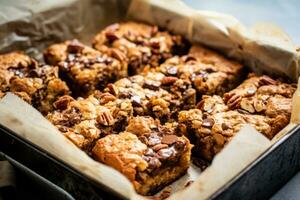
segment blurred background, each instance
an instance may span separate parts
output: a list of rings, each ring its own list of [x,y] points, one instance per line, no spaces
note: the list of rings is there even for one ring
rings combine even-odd
[[[196,9],[205,10],[209,10],[216,11],[232,15],[248,27],[252,27],[254,25],[258,22],[263,22],[272,23],[277,25],[285,31],[290,37],[295,45],[300,46],[300,29],[299,23],[300,17],[299,13],[300,7],[300,0],[235,0],[183,0],[186,4]]]

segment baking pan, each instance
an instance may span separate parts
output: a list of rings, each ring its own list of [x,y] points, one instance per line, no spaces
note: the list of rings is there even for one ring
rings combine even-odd
[[[62,188],[70,194],[76,199],[80,200],[81,199],[125,199],[110,191],[107,187],[94,182],[83,175],[79,172],[66,165],[61,161],[54,158],[41,149],[40,149],[30,142],[20,138],[19,136],[1,125],[0,126],[0,152],[2,152],[11,158],[15,160],[26,167],[32,170],[39,175],[50,181],[61,188]]]
[[[300,157],[298,156],[300,143],[299,126],[297,126],[277,142],[254,162],[249,165],[240,173],[209,198],[214,199],[264,199],[269,197],[276,191],[294,174],[299,170]],[[118,199],[123,197],[119,196],[107,187],[95,182],[87,177],[81,172],[74,169],[61,160],[57,159],[32,143],[21,138],[15,133],[0,125],[0,150],[9,156],[35,172],[71,194],[75,199]],[[55,40],[61,40],[62,38],[56,38],[54,33],[45,29],[32,29],[33,32],[24,33],[28,38],[32,35],[36,43],[26,42],[21,46],[24,50],[29,47],[25,45],[47,45],[43,40],[49,39],[52,44]],[[73,27],[78,28],[80,24],[76,24],[77,18],[70,20],[70,15],[66,15],[67,17],[62,20],[56,20],[63,24],[70,21],[74,22]],[[17,24],[11,23],[6,27],[8,32],[14,32],[17,27],[24,27]],[[44,38],[35,38],[37,31],[42,31],[45,33],[50,33],[54,34]],[[42,17],[35,19],[36,24],[43,24],[42,28],[50,28],[54,26],[41,23]],[[159,20],[154,17],[159,23],[154,23],[162,26],[164,21],[170,26],[170,20]],[[58,28],[57,34],[69,38],[75,37],[74,35],[62,34]],[[76,8],[84,10],[83,6],[85,1],[81,1]],[[195,30],[195,32],[200,31],[196,28],[201,28],[200,24],[196,25],[202,21],[196,21]],[[50,11],[47,16],[45,13],[45,19],[54,15]],[[117,15],[115,20],[111,19],[108,23],[120,20]],[[197,37],[198,39],[205,38],[206,31],[203,31],[203,37]],[[220,41],[210,40],[206,40],[217,44]],[[141,12],[134,12],[142,18]],[[66,9],[67,11],[78,11],[75,9]],[[209,46],[218,47],[211,44],[205,44]],[[240,51],[247,47],[241,46]],[[22,22],[21,24],[27,27],[26,23]],[[261,62],[251,62],[258,65]],[[183,16],[178,16],[177,21]],[[87,17],[86,21],[91,21],[96,19],[89,20]],[[19,43],[13,43],[19,47]],[[278,52],[273,49],[275,53],[283,53]],[[78,14],[79,18],[83,16]],[[279,59],[277,55],[276,62]],[[100,17],[108,17],[105,15]],[[219,37],[220,40],[224,37]],[[45,20],[47,22],[52,20]],[[42,46],[37,47],[42,48]]]
[[[300,126],[297,126],[282,138],[255,161],[229,182],[210,198],[213,199],[244,199],[248,200],[259,199],[266,199],[270,197],[292,177],[300,168]],[[54,158],[53,157],[29,142],[22,139],[16,134],[0,125],[0,150],[6,154],[63,189],[72,195],[76,199],[124,199],[124,197],[119,196],[108,189],[107,187],[93,181],[84,176],[79,172],[66,165],[61,161]]]
[[[65,191],[49,181],[18,162],[10,157],[0,152],[0,160],[6,160],[13,166],[14,170],[15,178],[15,186],[8,186],[0,189],[2,196],[0,196],[0,199],[3,198],[3,200],[26,199],[38,199],[49,200],[53,199],[70,200],[75,200],[70,194]]]

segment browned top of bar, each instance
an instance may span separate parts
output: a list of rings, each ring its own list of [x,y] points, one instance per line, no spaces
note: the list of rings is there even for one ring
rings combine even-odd
[[[89,151],[94,144],[95,140],[108,134],[112,134],[124,130],[128,120],[132,115],[132,107],[130,101],[123,100],[109,99],[109,95],[102,93],[91,95],[87,98],[79,98],[76,100],[69,96],[63,96],[54,103],[56,110],[46,116],[54,125],[76,145],[84,150]]]
[[[150,72],[142,75],[137,75],[127,78],[121,79],[113,84],[109,84],[105,91],[106,91],[116,96],[116,98],[125,99],[130,99],[133,105],[134,109],[136,115],[150,115],[154,117],[158,118],[164,121],[167,121],[176,115],[179,110],[183,108],[190,108],[195,105],[195,91],[191,88],[185,87],[180,80],[175,83],[171,83],[167,84],[163,82],[165,78],[164,74],[160,73],[155,73]]]
[[[171,57],[173,53],[179,52],[185,50],[187,45],[183,41],[182,36],[175,36],[163,31],[159,31],[157,26],[152,26],[140,23],[134,22],[126,22],[120,23],[113,24],[107,27],[103,30],[94,38],[93,45],[97,50],[109,52],[111,47],[118,49],[126,55],[129,66],[132,74],[139,72],[147,65],[155,67],[157,66],[166,59]]]
[[[8,92],[12,92],[19,96],[29,103],[33,105],[43,113],[46,113],[52,109],[52,104],[55,99],[59,96],[70,93],[67,85],[63,81],[58,78],[58,68],[56,67],[46,65],[42,65],[33,59],[26,55],[21,52],[13,52],[6,54],[0,55],[0,89],[2,93]]]
[[[200,94],[204,94],[211,95],[216,94],[223,95],[227,91],[236,87],[243,77],[244,72],[243,67],[241,64],[230,60],[217,53],[199,46],[193,46],[190,51],[189,54],[181,57],[176,56],[169,59],[157,68],[155,70],[163,73],[169,77],[175,77],[179,79],[184,80],[193,86]]]
[[[83,44],[76,40],[68,41],[63,43],[55,44],[51,46],[44,51],[44,57],[47,63],[59,66],[61,72],[65,74],[70,80],[70,85],[73,86],[73,90],[81,95],[91,94],[94,90],[99,89],[103,89],[107,83],[115,81],[123,77],[127,76],[127,64],[119,61],[115,59],[104,53],[95,50]]]
[[[182,131],[187,135],[189,131],[194,133],[199,140],[199,152],[206,159],[211,160],[213,156],[223,148],[224,144],[230,140],[245,124],[250,124],[258,131],[262,133],[267,137],[271,139],[283,128],[289,123],[292,103],[292,96],[296,88],[295,84],[289,84],[283,83],[278,80],[274,80],[267,76],[257,76],[250,74],[249,78],[243,82],[240,86],[224,95],[224,99],[219,96],[203,96],[202,100],[197,106],[198,109],[194,109],[180,112],[179,117],[179,121],[182,126]]]
[[[110,135],[98,140],[93,150],[93,154],[96,159],[117,169],[126,175],[131,181],[135,181],[137,179],[143,179],[143,173],[151,173],[168,164],[176,163],[184,152],[191,148],[188,140],[183,136],[177,136],[175,130],[167,126],[162,126],[151,118],[147,117],[136,117],[131,120],[125,132],[123,132],[117,135]]]

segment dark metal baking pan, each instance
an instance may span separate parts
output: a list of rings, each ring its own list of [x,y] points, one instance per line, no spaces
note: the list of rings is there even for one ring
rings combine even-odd
[[[54,199],[67,200],[75,200],[71,195],[59,187],[49,181],[18,162],[10,157],[0,152],[0,160],[6,160],[10,163],[12,167],[14,172],[15,182],[15,186],[7,186],[0,189],[1,192],[0,199],[8,200],[31,199],[35,199],[50,200]]]
[[[53,183],[66,191],[73,196],[76,200],[85,199],[83,200],[89,199],[93,200],[104,199],[125,199],[120,196],[112,191],[104,185],[97,183],[85,176],[80,172],[65,164],[63,161],[55,159],[54,157],[30,142],[23,139],[8,129],[0,125],[0,151],[15,160],[22,164]]]
[[[211,199],[245,199],[249,200],[258,199],[266,199],[270,197],[292,177],[300,168],[300,125],[293,129],[276,143],[262,155],[212,196]],[[116,199],[125,198],[119,196],[104,186],[91,180],[78,171],[72,168],[61,161],[48,154],[31,143],[22,139],[14,133],[0,125],[0,150],[19,162],[65,190],[77,199]]]

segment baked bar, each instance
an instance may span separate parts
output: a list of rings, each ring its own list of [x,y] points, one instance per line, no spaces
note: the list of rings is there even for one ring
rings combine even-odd
[[[119,133],[119,132],[124,130],[133,112],[131,101],[115,99],[112,95],[105,93],[98,92],[98,91],[86,98],[79,98],[76,100],[67,95],[60,98],[54,103],[55,110],[47,115],[48,120],[54,124],[64,135],[80,148],[89,153],[96,140],[109,134]]]
[[[291,112],[292,100],[292,96],[296,89],[294,84],[283,83],[278,80],[274,80],[267,76],[257,76],[250,74],[247,80],[235,89],[229,92],[224,94],[224,98],[217,96],[203,96],[202,100],[197,106],[198,109],[192,109],[188,111],[182,111],[179,115],[179,120],[181,131],[185,134],[191,136],[196,143],[195,152],[199,154],[203,159],[211,160],[238,131],[246,124],[250,124],[260,132],[270,139],[274,137],[277,133],[289,123]]]
[[[165,31],[159,31],[157,26],[152,26],[140,23],[134,22],[125,22],[121,23],[116,23],[109,26],[96,35],[93,41],[93,47],[101,51],[109,52],[113,49],[118,49],[126,55],[129,69],[129,73],[132,75],[136,74],[142,71],[145,66],[155,67],[162,63],[166,59],[171,57],[175,54],[180,54],[184,53],[187,49],[188,44],[185,40],[184,42],[182,37],[178,35],[172,35]]]
[[[107,83],[113,82],[123,77],[127,76],[127,63],[120,61],[111,57],[106,54],[102,53],[82,44],[76,40],[68,41],[58,44],[54,44],[44,51],[44,55],[45,61],[49,64],[58,66],[60,70],[61,77],[66,80],[72,91],[74,96],[87,96],[97,89],[103,89]]]
[[[0,55],[0,96],[4,96],[5,92],[12,92],[31,104],[44,114],[52,110],[52,103],[59,97],[66,94],[69,94],[69,89],[65,82],[64,82],[58,78],[58,68],[56,67],[46,65],[42,65],[33,59],[26,55],[21,52],[14,52],[6,54]]]
[[[190,83],[197,91],[200,98],[202,94],[210,95],[216,94],[219,95],[223,95],[227,91],[237,86],[241,81],[244,77],[245,73],[242,65],[234,61],[229,60],[221,55],[203,47],[195,45],[191,48],[189,54],[181,57],[176,56],[167,60],[166,62],[159,66],[156,70],[163,73],[169,77],[175,77]]]
[[[126,131],[116,135],[115,134],[107,136],[98,140],[92,151],[94,158],[99,161],[113,167],[125,175],[133,184],[137,192],[144,195],[153,194],[166,185],[170,183],[186,173],[190,163],[190,156],[192,146],[187,138],[183,136],[177,136],[176,125],[170,124],[163,126],[149,117],[137,117],[130,120],[130,121]]]
[[[127,99],[131,100],[134,110],[134,115],[139,115],[144,116],[149,115],[159,119],[164,123],[165,122],[176,119],[177,115],[180,110],[185,108],[188,109],[193,107],[196,101],[195,97],[195,93],[194,89],[185,87],[185,86],[181,81],[177,81],[178,84],[169,83],[169,91],[162,89],[163,80],[165,76],[161,73],[153,72],[141,75],[137,75],[126,78],[121,79],[113,84],[109,84],[105,91],[110,93],[118,99]],[[175,91],[171,92],[170,91],[172,87]]]

